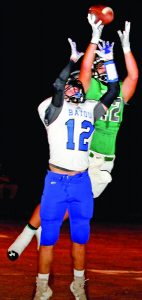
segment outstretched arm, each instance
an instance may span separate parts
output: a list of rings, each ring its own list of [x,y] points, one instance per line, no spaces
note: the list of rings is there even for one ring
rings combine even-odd
[[[119,30],[118,29],[118,34],[120,38],[121,44],[123,49],[126,67],[127,71],[127,75],[123,82],[122,87],[122,94],[125,102],[129,101],[133,95],[136,89],[137,84],[138,80],[139,73],[137,64],[133,54],[130,47],[130,39],[129,41],[130,27],[131,23],[127,21],[125,23],[125,29],[123,32],[123,33]]]
[[[92,66],[96,56],[95,51],[99,42],[104,25],[100,24],[103,22],[101,21],[99,21],[99,22],[95,24],[95,16],[91,14],[88,14],[88,21],[92,28],[92,36],[91,41],[88,46],[86,50],[83,58],[81,64],[79,79],[82,83],[84,88],[85,94],[89,88],[92,74]]]
[[[64,91],[66,82],[69,77],[70,74],[73,66],[80,58],[84,53],[82,52],[78,52],[76,48],[76,43],[74,42],[69,38],[68,40],[70,44],[71,48],[71,54],[70,59],[68,63],[61,72],[58,77],[55,81],[53,87],[54,85],[54,90],[52,100],[45,112],[44,121],[47,126],[48,126],[52,123],[53,123],[60,113],[63,105],[64,97]]]
[[[99,50],[96,50],[96,53],[103,59],[107,77],[107,91],[100,99],[100,100],[96,106],[94,112],[94,121],[95,121],[103,115],[113,102],[115,98],[119,95],[120,89],[118,78],[118,76],[114,60],[113,59],[113,49],[114,43],[111,43],[110,45],[109,41],[105,42],[106,41],[101,41],[102,43],[98,44],[98,46]]]
[[[68,78],[74,65],[80,58],[84,53],[82,52],[78,52],[76,47],[76,43],[74,42],[69,38],[68,37],[69,44],[70,42],[71,50],[71,54],[70,59],[68,63],[61,72],[58,77],[54,83],[54,94],[52,100],[52,104],[56,107],[62,106],[64,98],[64,88]]]

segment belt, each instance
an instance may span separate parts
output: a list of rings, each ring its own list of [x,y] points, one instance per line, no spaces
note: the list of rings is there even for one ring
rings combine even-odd
[[[61,167],[55,165],[51,163],[50,162],[49,167],[50,165],[60,170],[66,171],[69,172],[73,172],[82,173],[87,171],[88,169],[88,168],[84,170],[77,171],[73,170],[71,170]]]
[[[107,156],[103,156],[104,160],[107,161],[111,161],[115,158],[113,157]],[[90,152],[89,155],[90,157],[94,157],[94,153]]]
[[[105,156],[104,159],[106,161],[111,161],[115,158],[113,157],[109,157]]]

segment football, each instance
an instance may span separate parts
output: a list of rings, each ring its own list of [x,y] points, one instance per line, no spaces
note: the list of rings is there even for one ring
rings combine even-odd
[[[95,6],[91,6],[88,11],[89,14],[94,14],[96,17],[95,23],[96,23],[100,20],[102,20],[102,24],[105,25],[109,24],[110,23],[114,20],[114,12],[112,8],[110,7],[109,7],[102,5],[93,5]]]

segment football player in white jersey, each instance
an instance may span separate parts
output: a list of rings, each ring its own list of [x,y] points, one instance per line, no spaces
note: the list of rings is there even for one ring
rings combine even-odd
[[[74,279],[70,286],[71,291],[76,299],[83,300],[87,299],[84,291],[85,276],[84,272],[85,266],[85,246],[89,239],[90,233],[90,221],[93,215],[93,209],[94,203],[90,178],[88,174],[89,159],[88,158],[88,150],[89,144],[94,127],[94,121],[102,115],[118,94],[119,90],[118,78],[114,63],[112,59],[112,52],[107,58],[106,65],[106,69],[108,77],[108,90],[101,99],[99,105],[94,101],[85,101],[85,93],[88,88],[87,81],[80,81],[76,79],[67,81],[74,63],[80,58],[80,54],[72,48],[72,53],[69,62],[59,75],[54,84],[54,90],[53,97],[46,100],[41,103],[38,108],[39,115],[46,129],[49,146],[49,169],[45,178],[43,193],[41,199],[40,209],[41,229],[42,227],[39,254],[39,261],[37,281],[37,286],[34,300],[44,299],[48,299],[53,295],[48,283],[53,254],[53,249],[59,237],[60,229],[66,211],[68,209],[70,226],[70,234],[72,242],[72,250]],[[91,47],[92,53],[96,49],[103,26],[100,23],[95,26],[91,43]],[[69,42],[74,46],[76,45],[69,38]],[[93,63],[94,57],[89,62]]]
[[[38,109],[39,115],[46,129],[49,146],[49,169],[45,178],[43,193],[41,199],[40,209],[41,229],[42,227],[39,254],[39,258],[38,275],[36,279],[37,285],[34,300],[46,300],[50,298],[53,293],[48,284],[49,277],[53,254],[53,249],[59,237],[61,225],[66,211],[68,210],[70,225],[70,232],[72,243],[72,250],[74,279],[70,286],[70,289],[76,299],[83,300],[87,299],[84,288],[85,280],[85,246],[89,239],[90,233],[90,221],[93,215],[93,209],[94,203],[90,178],[88,174],[89,159],[88,158],[88,149],[92,133],[94,129],[94,121],[104,114],[105,112],[119,93],[119,89],[118,78],[113,59],[112,53],[106,53],[106,61],[105,65],[108,78],[108,90],[101,98],[99,104],[97,102],[85,100],[85,94],[88,88],[89,78],[81,81],[75,79],[67,81],[74,63],[82,56],[76,49],[76,44],[69,39],[72,51],[69,62],[59,75],[54,84],[54,90],[53,97],[45,100],[39,105]],[[95,51],[100,38],[103,27],[100,22],[92,25],[93,31],[90,47],[90,65],[92,66],[95,56]]]

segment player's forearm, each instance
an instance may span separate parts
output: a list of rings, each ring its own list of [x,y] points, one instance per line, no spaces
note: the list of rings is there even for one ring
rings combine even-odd
[[[65,85],[70,74],[73,66],[74,65],[74,61],[70,60],[69,62],[61,72],[56,80],[53,85],[54,86],[54,90],[52,100],[52,105],[56,107],[61,107],[63,103],[64,99],[64,91]]]
[[[61,72],[59,75],[60,80],[64,81],[66,83],[67,80],[70,74],[75,63],[75,61],[71,59],[70,59],[68,63],[65,67]]]
[[[92,74],[92,69],[93,63],[95,59],[95,53],[94,53],[97,48],[97,45],[92,43],[90,43],[85,52],[84,56],[82,60],[80,71],[79,79],[82,83],[84,87],[86,93],[89,87]]]
[[[95,53],[94,53],[97,48],[97,45],[92,43],[90,43],[86,50],[82,60],[80,72],[80,76],[84,70],[84,72],[90,72],[92,68],[93,63],[95,58]]]
[[[73,60],[70,60],[68,63],[61,72],[58,77],[55,81],[53,85],[54,87],[54,89],[59,90],[63,89],[70,74],[73,67],[75,63]]]
[[[139,72],[137,64],[135,59],[131,51],[127,52],[129,53],[124,53],[126,67],[127,73],[127,75],[123,81],[122,88],[122,93],[124,101],[127,102],[131,99],[134,94],[138,82]]]
[[[120,90],[119,82],[117,80],[116,82],[112,82],[108,83],[108,90],[100,99],[100,100],[96,106],[94,110],[94,123],[95,123],[97,119],[98,119],[105,114],[106,111],[117,97],[118,97]]]
[[[112,58],[111,60],[107,61],[104,62],[105,67],[107,76],[107,85],[108,89],[106,93],[100,98],[100,102],[96,105],[94,112],[94,123],[98,119],[105,114],[106,110],[110,107],[113,102],[119,95],[120,89],[116,67],[114,62]]]
[[[132,52],[131,51],[129,52],[124,54],[126,67],[127,73],[128,75],[127,76],[133,80],[138,80],[139,72],[136,60],[135,59]]]
[[[108,85],[108,90],[100,99],[101,103],[107,108],[109,108],[115,99],[119,96],[120,90],[120,86],[118,81],[114,82],[108,82],[107,87]]]
[[[108,91],[101,97],[100,101],[104,104],[106,108],[109,108],[112,103],[117,97],[119,95],[120,89],[118,78],[117,70],[115,64],[114,60],[112,59],[110,60],[104,62],[104,63],[106,71],[107,79],[107,83]]]

